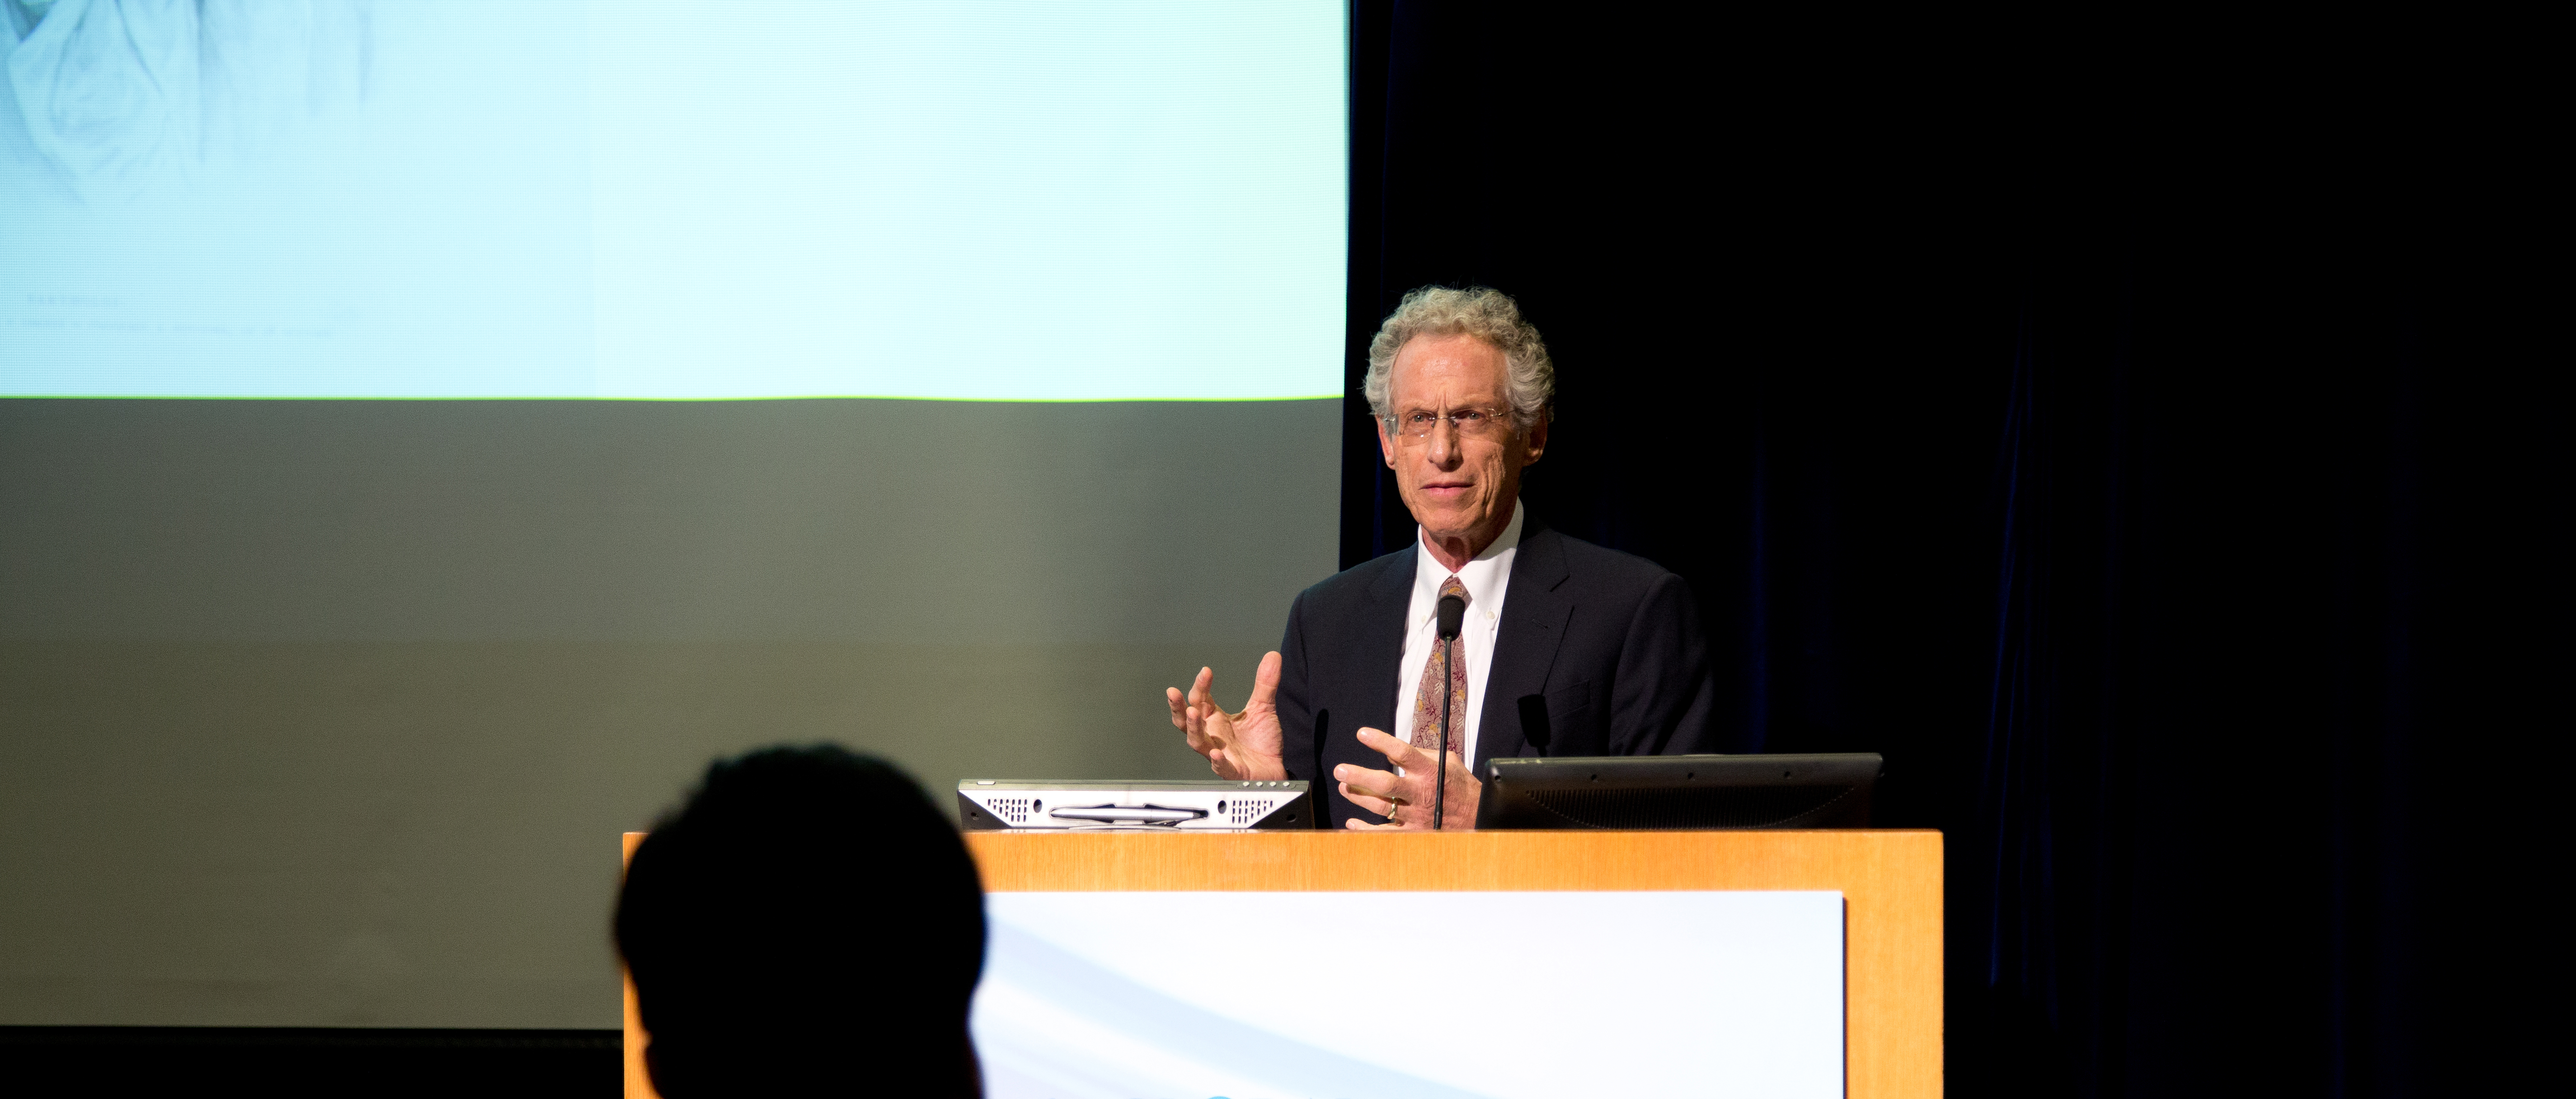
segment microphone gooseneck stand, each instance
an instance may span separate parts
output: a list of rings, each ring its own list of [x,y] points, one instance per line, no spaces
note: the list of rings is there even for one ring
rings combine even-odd
[[[1443,596],[1438,603],[1437,631],[1442,654],[1441,721],[1438,741],[1434,753],[1435,775],[1435,796],[1432,817],[1433,831],[1441,830],[1444,825],[1445,803],[1446,747],[1452,725],[1452,698],[1451,677],[1456,674],[1454,662],[1458,655],[1458,641],[1466,602],[1455,595]]]
[[[1329,775],[1325,765],[1326,743],[1329,731],[1330,713],[1329,708],[1319,708],[1315,715],[1312,740],[1313,776],[1311,811],[1316,829],[1329,829],[1332,825],[1331,799],[1334,787],[1329,784]]]

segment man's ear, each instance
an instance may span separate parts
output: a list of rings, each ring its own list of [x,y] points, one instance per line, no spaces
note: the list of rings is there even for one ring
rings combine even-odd
[[[1385,418],[1372,416],[1381,446],[1383,461],[1389,469],[1395,468],[1395,452]]]
[[[1552,409],[1543,410],[1538,420],[1527,430],[1524,465],[1533,464],[1540,460],[1545,449],[1552,417]]]

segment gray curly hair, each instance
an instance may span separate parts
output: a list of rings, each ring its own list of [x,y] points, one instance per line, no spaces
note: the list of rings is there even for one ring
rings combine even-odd
[[[1525,431],[1550,414],[1554,395],[1554,367],[1539,332],[1523,318],[1513,298],[1484,286],[1461,289],[1427,285],[1407,293],[1392,314],[1386,318],[1371,344],[1363,391],[1373,414],[1382,421],[1391,418],[1391,371],[1399,351],[1414,337],[1468,335],[1484,341],[1504,354],[1507,368],[1506,391],[1517,425]]]

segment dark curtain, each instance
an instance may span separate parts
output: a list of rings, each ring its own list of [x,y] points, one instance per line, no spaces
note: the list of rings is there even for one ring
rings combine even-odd
[[[1413,533],[1356,398],[1367,338],[1403,291],[1432,282],[1512,292],[1548,338],[1560,366],[1560,421],[1524,500],[1560,530],[1659,561],[1690,579],[1718,646],[1729,751],[1882,751],[1890,762],[1880,823],[1947,833],[1948,1087],[1957,1095],[2418,1094],[2473,1088],[2512,1063],[2519,1002],[2490,990],[2547,931],[2539,906],[2507,897],[2506,833],[2543,826],[2543,752],[2567,724],[2541,698],[2564,673],[2565,418],[2543,383],[2565,363],[2515,332],[2544,296],[2461,192],[2423,184],[2456,166],[2424,137],[2446,122],[2435,101],[2351,91],[2295,104],[2257,88],[2196,108],[2133,73],[2096,82],[1990,64],[1993,56],[1601,8],[1362,2],[1354,23],[1349,383],[1342,532],[1344,566],[1401,546]]]

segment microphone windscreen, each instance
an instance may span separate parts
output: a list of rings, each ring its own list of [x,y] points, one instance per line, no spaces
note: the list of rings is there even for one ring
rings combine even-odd
[[[1439,639],[1446,641],[1458,638],[1466,605],[1464,600],[1454,594],[1440,598],[1437,608],[1437,626]]]

